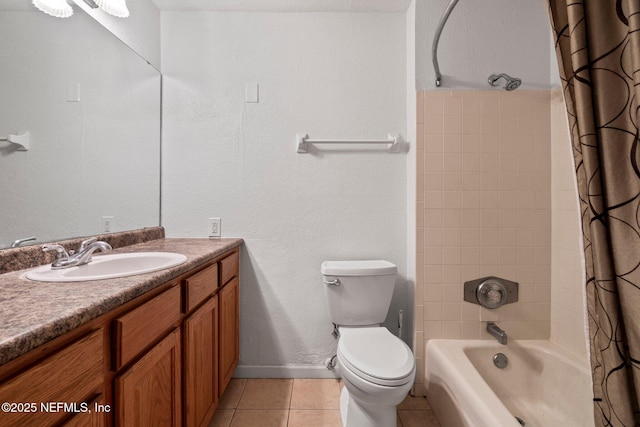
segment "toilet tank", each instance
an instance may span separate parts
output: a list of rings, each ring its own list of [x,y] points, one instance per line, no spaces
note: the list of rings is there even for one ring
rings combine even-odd
[[[360,326],[380,324],[384,322],[389,308],[394,289],[397,269],[395,264],[382,260],[364,260],[362,261],[326,261],[322,263],[321,268],[330,318],[333,323],[343,326]],[[339,283],[339,285],[329,283]]]

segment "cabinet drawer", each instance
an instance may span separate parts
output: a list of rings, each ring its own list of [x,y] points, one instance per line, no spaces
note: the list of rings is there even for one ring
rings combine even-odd
[[[83,400],[102,391],[104,384],[104,341],[103,328],[89,334],[63,349],[53,354],[18,376],[0,385],[0,401],[19,404],[30,403],[37,407],[21,408],[15,413],[3,412],[0,417],[3,426],[50,425],[57,423],[70,414],[61,408],[51,407],[49,412],[40,406],[53,402],[75,403],[79,409]],[[28,413],[23,409],[29,409]]]
[[[220,267],[220,271],[221,285],[225,284],[234,277],[238,275],[239,263],[239,252],[234,252],[234,253],[221,260],[219,263]]]
[[[116,370],[125,365],[156,340],[165,332],[179,319],[181,314],[180,299],[180,286],[176,285],[123,316],[115,319],[115,341],[116,351],[115,358]]]
[[[189,312],[208,297],[214,293],[218,286],[218,267],[216,263],[212,266],[208,267],[203,270],[184,280],[185,296],[185,312]]]

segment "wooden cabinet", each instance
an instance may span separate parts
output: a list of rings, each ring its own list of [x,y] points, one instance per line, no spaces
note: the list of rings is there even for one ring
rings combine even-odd
[[[223,287],[219,293],[220,314],[219,337],[220,354],[219,371],[219,387],[221,395],[228,385],[239,360],[239,282],[237,278],[233,278],[228,284]]]
[[[106,404],[103,393],[97,396],[87,404],[87,411],[74,415],[65,421],[62,425],[62,427],[106,427],[108,424],[109,413],[111,409],[110,405]]]
[[[114,321],[115,339],[115,366],[117,370],[137,356],[146,348],[168,331],[180,319],[181,313],[180,286],[174,285],[169,289],[137,308],[118,318]]]
[[[0,368],[0,402],[33,403],[39,405],[30,413],[16,407],[16,413],[0,413],[0,426],[51,425],[100,427],[105,426],[207,426],[238,362],[239,350],[239,282],[238,278],[239,256],[238,249],[234,249],[158,287],[18,358]],[[59,402],[78,405],[43,411],[40,405],[49,402]]]
[[[183,324],[184,355],[184,409],[186,426],[199,426],[205,424],[211,418],[218,402],[218,297],[214,296],[186,319]]]
[[[207,426],[215,412],[220,396],[228,384],[238,362],[239,352],[239,255],[237,250],[219,260],[183,277],[180,286],[175,285],[142,305],[117,318],[114,323],[115,339],[115,369],[126,368],[116,379],[114,401],[117,426],[154,426],[158,425],[194,427]],[[130,361],[140,357],[140,353],[159,338],[181,315],[181,332],[177,329],[149,350],[134,365],[125,368]],[[181,342],[181,346],[176,343],[176,339]]]
[[[191,311],[197,306],[216,292],[218,287],[218,265],[216,263],[187,278],[183,281],[184,287],[185,314]]]
[[[138,361],[115,380],[115,395],[116,419],[117,425],[122,426],[140,427],[145,426],[181,426],[181,393],[180,330],[176,329],[150,350]]]
[[[82,411],[82,404],[103,390],[105,362],[104,364],[103,328],[90,333],[51,355],[29,369],[0,385],[0,402],[9,402],[9,411],[5,411],[5,406],[0,416],[0,425],[5,426],[50,425],[60,422],[71,413]]]
[[[238,276],[239,268],[239,252],[235,252],[219,261],[220,269],[220,281],[223,286],[227,283],[233,278]]]

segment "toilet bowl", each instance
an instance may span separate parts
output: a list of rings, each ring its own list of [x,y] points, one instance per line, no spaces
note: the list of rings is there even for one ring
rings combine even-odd
[[[337,360],[340,367],[344,384],[340,401],[341,420],[343,427],[395,427],[397,422],[396,407],[407,395],[413,385],[416,371],[415,360],[411,350],[403,341],[381,325],[387,314],[394,288],[397,268],[394,264],[380,260],[361,261],[325,261],[321,267],[331,320],[338,327],[339,335],[337,350]]]
[[[383,327],[372,327],[356,328],[340,327],[337,357],[345,387],[342,389],[340,409],[342,426],[347,427],[396,427],[396,407],[404,400],[414,383],[416,367],[412,352],[406,344]]]

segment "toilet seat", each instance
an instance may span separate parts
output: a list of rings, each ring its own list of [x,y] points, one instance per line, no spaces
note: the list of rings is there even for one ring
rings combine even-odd
[[[401,386],[413,380],[415,371],[415,361],[411,349],[400,339],[392,334],[384,327],[340,328],[340,337],[337,350],[339,359],[344,366],[358,376],[375,384],[386,386]]]

